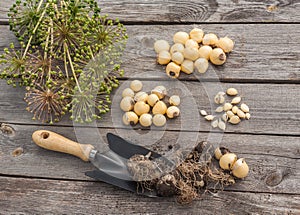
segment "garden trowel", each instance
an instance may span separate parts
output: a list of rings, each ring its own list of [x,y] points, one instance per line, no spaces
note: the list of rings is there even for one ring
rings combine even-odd
[[[122,188],[134,192],[145,195],[154,197],[157,196],[155,191],[140,190],[139,186],[139,182],[133,180],[131,175],[128,171],[127,166],[127,160],[132,156],[136,154],[145,155],[151,153],[152,158],[162,158],[160,155],[145,148],[131,143],[114,134],[108,133],[107,137],[109,144],[110,150],[104,153],[98,152],[91,144],[81,144],[68,139],[56,133],[45,130],[38,130],[33,133],[32,138],[37,145],[43,148],[54,151],[70,154],[78,157],[84,161],[91,161],[97,170],[86,172],[86,175],[93,178]]]

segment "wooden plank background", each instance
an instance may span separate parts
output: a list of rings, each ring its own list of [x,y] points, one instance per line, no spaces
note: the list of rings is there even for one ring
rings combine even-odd
[[[108,13],[111,18],[120,18],[128,29],[129,39],[123,58],[123,66],[126,72],[122,78],[120,90],[128,85],[128,81],[135,78],[143,79],[148,91],[151,87],[162,83],[174,87],[177,83],[169,80],[164,73],[164,67],[155,63],[156,55],[152,47],[155,39],[165,39],[171,42],[173,33],[180,30],[188,31],[195,27],[201,27],[206,32],[213,32],[221,36],[229,36],[235,40],[235,50],[229,55],[227,63],[220,67],[211,66],[205,75],[180,75],[180,82],[188,89],[182,96],[183,101],[182,114],[191,103],[195,101],[197,111],[203,109],[209,111],[217,107],[211,105],[209,98],[221,89],[236,87],[243,97],[243,101],[249,105],[252,114],[250,120],[241,122],[238,126],[228,125],[224,135],[217,130],[211,130],[210,124],[199,116],[199,127],[182,127],[181,118],[169,121],[165,132],[152,128],[151,132],[156,132],[162,136],[154,141],[140,139],[141,135],[145,137],[153,134],[137,126],[130,130],[122,125],[118,119],[121,114],[118,110],[119,92],[115,90],[112,110],[96,126],[104,141],[106,132],[117,133],[128,140],[145,145],[150,148],[159,146],[167,155],[167,146],[176,144],[179,132],[186,134],[183,142],[188,142],[199,141],[214,137],[221,138],[221,145],[228,147],[241,157],[245,157],[250,167],[250,175],[246,178],[218,193],[208,193],[198,200],[187,206],[180,206],[171,198],[161,198],[157,199],[142,197],[107,184],[96,182],[85,176],[84,172],[95,168],[89,163],[85,163],[74,157],[44,150],[35,145],[31,139],[32,132],[38,129],[47,129],[58,132],[67,137],[76,140],[72,122],[65,116],[61,122],[52,126],[31,120],[32,115],[24,110],[26,106],[23,100],[25,90],[21,88],[13,88],[0,79],[0,214],[171,214],[300,214],[300,194],[299,190],[300,172],[300,108],[299,86],[300,82],[300,16],[298,12],[300,8],[300,2],[295,0],[277,1],[235,0],[181,1],[169,0],[165,1],[133,0],[120,1],[98,0],[103,13]],[[0,49],[17,40],[9,30],[6,14],[13,1],[0,1]],[[92,136],[81,134],[80,138],[94,144],[99,148],[104,147]],[[21,146],[25,152],[17,157],[12,157],[12,151]],[[188,108],[184,117],[187,122],[196,116]]]
[[[252,0],[234,0],[230,1],[222,0],[209,0],[201,1],[197,0],[185,1],[168,0],[164,1],[160,0],[118,0],[114,1],[106,0],[98,0],[98,1],[103,13],[109,14],[112,18],[118,18],[123,21],[135,23],[140,22],[149,23],[157,22],[158,24],[171,22],[174,23],[185,23],[190,22],[194,23],[201,22],[228,22],[232,23],[249,22],[263,22],[267,23],[272,22],[300,22],[300,16],[298,12],[300,7],[299,1],[295,0],[287,0],[283,1],[275,0],[262,1]],[[0,6],[0,21],[7,21],[7,13],[9,8],[13,3],[9,1],[1,1]]]

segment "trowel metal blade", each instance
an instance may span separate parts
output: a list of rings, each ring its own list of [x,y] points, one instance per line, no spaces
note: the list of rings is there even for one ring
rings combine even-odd
[[[151,157],[154,158],[159,158],[162,156],[161,155],[157,153],[147,149],[141,146],[131,143],[128,141],[116,135],[111,133],[107,133],[107,139],[109,144],[109,148],[116,153],[124,158],[128,159],[133,156],[137,154],[143,155],[147,155],[150,151],[151,153]]]
[[[150,159],[157,159],[162,161],[171,169],[175,166],[174,162],[159,154],[144,147],[131,143],[128,141],[116,135],[111,133],[107,133],[107,137],[109,148],[116,153],[122,157],[126,159],[128,159],[135,155],[139,154],[140,155],[147,155],[150,151],[151,153]]]
[[[156,194],[155,190],[151,191],[144,189],[139,184],[138,182],[130,180],[123,180],[112,176],[105,173],[105,172],[99,170],[95,170],[93,171],[89,171],[84,174],[96,180],[98,180],[121,188],[138,194],[143,195],[150,197],[157,197],[157,192]]]
[[[97,152],[90,160],[93,164],[96,167],[101,171],[110,176],[124,180],[132,180],[132,177],[127,168],[127,159],[124,158],[120,156],[116,153],[111,150],[108,151],[104,153],[101,153]]]

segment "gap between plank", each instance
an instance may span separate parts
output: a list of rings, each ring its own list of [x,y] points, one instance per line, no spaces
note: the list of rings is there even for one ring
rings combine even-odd
[[[44,181],[50,180],[53,181],[58,181],[75,182],[94,183],[103,183],[107,184],[107,183],[101,181],[93,180],[73,179],[59,178],[38,177],[28,176],[17,175],[1,174],[0,175],[0,179],[1,177],[6,178],[25,179],[32,179]],[[214,193],[215,190],[223,192],[245,193],[264,194],[273,194],[277,195],[278,194],[280,195],[299,196],[299,194],[295,193],[275,192],[262,192],[254,191],[248,190],[250,191],[240,190],[232,190],[228,188],[230,187],[227,187],[222,190],[220,189],[209,189],[207,190],[212,192],[210,193]],[[109,185],[112,186],[114,185]]]

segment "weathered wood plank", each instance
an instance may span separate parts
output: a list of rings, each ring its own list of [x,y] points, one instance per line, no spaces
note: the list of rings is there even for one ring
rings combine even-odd
[[[219,136],[215,134],[201,133],[197,136],[190,133],[178,132],[163,132],[163,134],[157,132],[149,139],[148,132],[142,131],[138,132],[107,129],[101,129],[92,131],[88,129],[84,131],[86,133],[74,133],[73,128],[61,127],[52,127],[30,126],[11,125],[14,130],[14,134],[9,136],[4,134],[0,135],[0,174],[15,176],[23,176],[49,178],[61,179],[92,180],[85,176],[84,172],[95,168],[89,163],[85,163],[79,159],[71,156],[45,150],[35,145],[31,139],[31,135],[35,130],[42,129],[48,129],[59,133],[73,140],[77,139],[84,143],[90,143],[96,146],[97,149],[103,150],[106,141],[105,136],[107,132],[117,133],[126,139],[149,148],[157,150],[167,156],[172,156],[172,150],[167,146],[171,145],[175,148],[186,148],[194,146],[197,142],[209,140],[217,145],[221,145],[229,148],[239,156],[246,158],[247,162],[250,167],[250,172],[248,177],[232,186],[226,188],[227,191],[264,192],[290,194],[299,194],[298,183],[300,176],[300,167],[299,163],[300,153],[299,149],[300,137],[284,137],[257,135],[259,136],[247,135],[227,134]],[[18,147],[24,147],[24,153],[20,156],[14,158],[11,153]]]
[[[299,22],[300,20],[299,12],[300,5],[298,1],[289,0],[285,1],[272,0],[268,1],[257,1],[253,0],[249,1],[245,0],[235,0],[229,2],[225,0],[215,0],[199,1],[195,0],[189,1],[183,1],[169,0],[165,1],[157,0],[152,1],[146,0],[135,0],[119,1],[99,0],[99,5],[102,9],[102,13],[107,13],[113,18],[118,18],[125,22],[170,22],[174,23],[187,22],[197,23],[198,22]],[[0,8],[1,13],[0,17],[0,21],[7,21],[7,13],[10,6],[12,5],[14,1],[0,1]]]
[[[153,49],[153,44],[156,39],[165,39],[172,43],[172,35],[178,31],[190,31],[195,26],[201,27],[207,32],[214,32],[221,36],[228,36],[234,39],[235,43],[235,49],[228,57],[227,62],[222,66],[211,66],[207,72],[203,75],[197,74],[197,76],[187,75],[182,74],[180,78],[196,80],[199,78],[202,80],[219,80],[225,82],[289,82],[300,83],[300,51],[299,47],[300,35],[300,28],[295,24],[286,25],[281,24],[271,25],[245,25],[239,24],[233,25],[216,24],[212,25],[153,25],[147,26],[139,25],[127,26],[129,38],[127,47],[122,58],[125,71],[125,78],[136,76],[146,78],[162,78],[167,79],[165,72],[165,67],[156,64],[156,55]],[[0,47],[5,47],[11,42],[15,42],[16,40],[12,33],[7,31],[9,31],[8,26],[0,26]]]
[[[229,214],[300,214],[299,206],[300,196],[296,195],[238,192],[227,192],[225,191],[212,195],[208,193],[199,200],[195,200],[192,204],[183,206],[176,204],[173,198],[149,198],[136,195],[102,183],[44,180],[0,177],[0,203],[1,213],[8,214],[15,213],[26,214],[142,214],[163,214],[221,214],[225,211]]]
[[[298,85],[290,84],[227,84],[215,82],[191,82],[157,81],[144,81],[145,91],[150,91],[154,86],[161,85],[165,85],[170,90],[170,94],[178,94],[182,97],[181,112],[181,116],[176,119],[168,120],[167,130],[190,131],[211,131],[210,123],[203,118],[199,116],[199,110],[203,109],[209,112],[214,111],[217,106],[214,104],[212,99],[217,92],[225,90],[230,87],[234,87],[239,90],[244,102],[250,107],[251,119],[243,121],[238,125],[227,124],[226,132],[233,133],[270,134],[299,135],[300,131],[299,122],[300,118],[299,107],[299,94]],[[32,114],[25,110],[27,104],[23,101],[24,91],[22,88],[14,88],[7,86],[4,81],[0,81],[1,90],[0,95],[0,122],[5,122],[27,124],[40,124],[40,122],[31,120]],[[96,125],[103,128],[128,128],[128,126],[124,126],[121,120],[123,112],[119,109],[120,96],[123,89],[129,86],[129,81],[121,82],[120,88],[114,93],[111,112],[107,113]],[[64,116],[62,120],[56,125],[73,125],[72,121],[68,120],[69,116]],[[137,124],[136,129],[140,128]],[[154,127],[150,129],[158,129]]]

